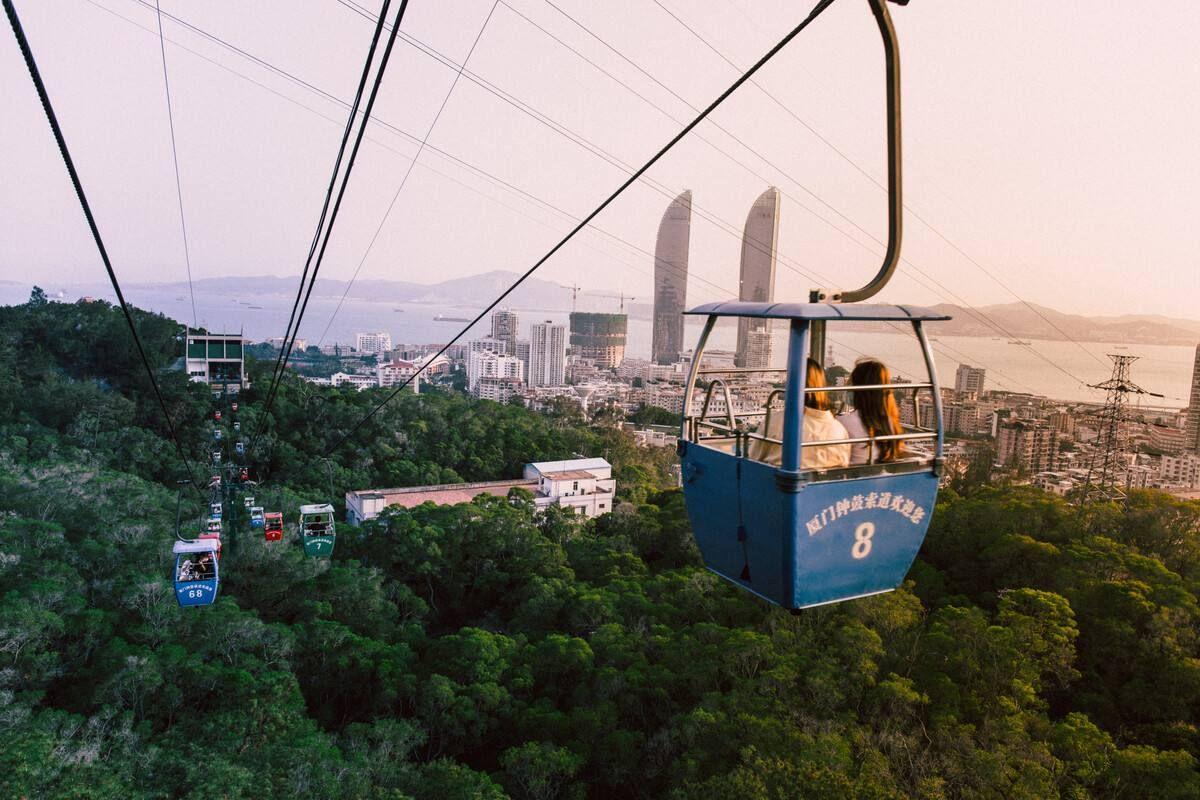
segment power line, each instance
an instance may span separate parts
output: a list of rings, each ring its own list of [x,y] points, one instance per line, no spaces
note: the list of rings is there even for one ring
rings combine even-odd
[[[146,354],[129,308],[123,294],[94,217],[53,107],[12,0],[3,0],[5,10],[52,132],[95,243],[110,280],[149,380],[178,454],[187,472],[191,485],[200,493],[191,465],[185,453],[154,375],[154,371]]]
[[[319,340],[318,345],[322,342],[342,306],[362,267],[367,259],[391,213],[439,120],[456,88],[465,68],[481,39],[494,13],[499,0],[495,0],[486,17],[444,97],[440,106],[421,141],[417,151],[410,162],[393,196],[345,289],[326,325]]]
[[[303,274],[297,299],[304,295],[290,340],[284,342],[281,351],[280,370],[272,385],[263,414],[264,419],[268,417],[281,382],[304,314],[319,272],[350,178],[395,43],[396,35],[408,4],[408,0],[401,0],[396,19],[384,50],[363,114],[339,189],[322,236],[321,227],[337,175],[336,167],[326,198],[317,232],[314,238],[313,248],[317,247],[317,240],[321,239],[320,248],[312,267],[312,275],[305,290]],[[358,102],[373,63],[375,50],[381,35],[390,0],[384,0],[380,16],[364,68],[355,104],[351,111],[342,143],[342,152],[351,128],[357,115]],[[341,162],[341,151],[337,161]]]
[[[168,115],[170,138],[180,218],[181,231],[193,318],[193,327],[198,327],[198,319],[196,308],[190,260],[190,255],[183,201],[174,125],[172,103],[163,35],[161,10],[159,0],[155,0],[155,4],[165,93]]]
[[[489,312],[498,305],[566,244],[593,219],[601,213],[643,174],[647,171],[772,58],[816,19],[832,4],[833,0],[820,0],[808,15],[752,66],[736,80],[637,170],[630,175],[604,200],[543,256],[497,297],[435,355],[434,359],[441,355]],[[348,431],[339,441],[326,452],[326,456],[337,450],[342,444],[424,370],[427,361]]]

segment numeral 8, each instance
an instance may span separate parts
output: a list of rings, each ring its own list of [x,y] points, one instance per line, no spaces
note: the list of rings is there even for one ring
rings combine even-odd
[[[852,557],[856,559],[861,559],[868,556],[872,547],[872,538],[875,532],[875,525],[871,522],[863,522],[855,529],[855,541],[851,551]]]

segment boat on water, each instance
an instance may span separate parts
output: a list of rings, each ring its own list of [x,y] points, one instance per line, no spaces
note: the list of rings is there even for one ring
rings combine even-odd
[[[455,317],[438,314],[433,317],[433,321],[452,322],[470,322],[470,319],[461,317]]]
[[[1030,345],[1030,342],[1028,341],[1018,339],[1008,340],[1008,344],[1019,345]]]
[[[395,308],[392,310],[396,313],[404,313],[406,309],[399,308]]]
[[[257,310],[262,310],[263,308],[264,307],[253,305],[246,306],[250,309]]]

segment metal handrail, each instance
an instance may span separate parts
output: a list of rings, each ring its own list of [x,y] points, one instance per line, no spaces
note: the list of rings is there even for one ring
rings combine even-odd
[[[847,391],[882,390],[933,389],[933,384],[929,382],[923,383],[903,383],[864,385],[854,385],[815,387],[805,387],[805,393],[837,392]]]
[[[742,368],[733,367],[724,369],[720,368],[699,369],[696,375],[715,374],[745,374],[750,373],[787,372],[787,367],[771,368]]]
[[[801,448],[808,447],[854,444],[872,444],[879,441],[924,440],[937,438],[937,432],[915,433],[884,435],[872,437],[829,440],[806,441],[801,443]],[[745,433],[746,438],[765,442],[773,444],[782,445],[782,441],[754,433]]]
[[[716,379],[711,382],[707,388],[699,419],[701,422],[707,418],[707,412],[712,396],[712,392],[719,383],[724,391],[727,407],[727,416],[730,429],[736,428],[736,422],[733,412],[733,404],[728,385],[720,379]]]

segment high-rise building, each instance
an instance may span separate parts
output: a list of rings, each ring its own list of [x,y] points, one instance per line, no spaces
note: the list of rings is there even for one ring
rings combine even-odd
[[[998,425],[997,435],[997,460],[1004,466],[1023,470],[1033,474],[1053,470],[1057,467],[1059,434],[1052,426],[1040,421],[1035,422],[1018,420]]]
[[[500,355],[506,355],[510,354],[504,341],[490,336],[475,339],[470,341],[467,346],[467,353],[484,352],[488,352]]]
[[[530,375],[530,361],[531,345],[529,340],[517,340],[514,355],[522,362],[525,376]]]
[[[502,309],[493,313],[491,320],[491,337],[506,342],[506,354],[516,354],[516,346],[519,330],[519,321],[518,314],[514,311]]]
[[[521,380],[524,375],[523,365],[516,357],[507,356],[484,350],[478,350],[470,353],[468,357],[467,369],[468,379],[468,388],[471,393],[479,396],[480,382],[485,378],[507,378]]]
[[[562,386],[565,381],[566,327],[548,320],[542,323],[531,325],[530,351],[530,368],[527,381],[530,386]]]
[[[1186,428],[1186,447],[1192,451],[1200,453],[1200,345],[1197,344],[1193,369],[1190,397]]]
[[[628,319],[625,314],[619,314],[584,312],[571,312],[570,317],[570,344],[574,354],[592,361],[596,367],[604,369],[614,369],[619,367],[624,358],[627,337]]]
[[[675,198],[664,213],[658,230],[655,252],[652,360],[659,364],[670,364],[678,361],[683,348],[684,319],[682,313],[685,309],[689,254],[692,193],[688,189]]]
[[[360,333],[356,334],[356,345],[355,349],[361,353],[379,355],[389,352],[392,348],[392,342],[390,333],[383,331],[369,333]]]
[[[739,287],[739,300],[753,302],[773,302],[779,221],[780,197],[778,189],[771,187],[760,195],[751,208],[744,227],[741,255]],[[769,320],[758,318],[739,318],[736,363],[737,367],[764,368],[770,366],[771,356],[770,329]]]
[[[986,369],[981,367],[975,367],[965,364],[960,364],[957,369],[955,380],[955,391],[961,393],[974,393],[977,397],[983,395]]]

